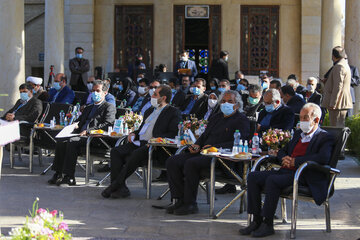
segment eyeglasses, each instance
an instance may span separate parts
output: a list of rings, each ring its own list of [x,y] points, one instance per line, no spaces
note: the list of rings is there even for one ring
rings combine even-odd
[[[156,86],[150,86],[149,89],[156,89],[158,87]]]

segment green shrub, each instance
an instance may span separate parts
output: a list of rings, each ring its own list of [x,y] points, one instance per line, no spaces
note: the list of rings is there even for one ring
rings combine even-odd
[[[345,122],[345,126],[349,127],[351,131],[351,133],[348,139],[347,144],[347,148],[352,151],[358,155],[360,155],[360,114],[349,117],[348,117]]]

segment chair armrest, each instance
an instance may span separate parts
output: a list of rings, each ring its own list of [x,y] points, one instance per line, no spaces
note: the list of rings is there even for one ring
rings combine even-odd
[[[298,181],[299,178],[302,172],[306,169],[310,169],[322,172],[328,174],[336,174],[336,175],[340,174],[340,170],[333,168],[328,165],[322,165],[316,162],[312,161],[307,161],[299,166],[299,167],[296,171],[294,180]]]
[[[274,163],[276,158],[268,155],[264,155],[257,159],[251,170],[251,172],[258,171],[261,165],[262,165],[269,162],[272,163]]]
[[[129,135],[124,135],[126,136],[123,136],[116,141],[115,146],[116,147],[120,145],[125,144],[123,143],[127,141],[127,136]]]
[[[181,154],[182,153],[189,148],[189,145],[186,145],[181,147],[176,151],[175,155]]]

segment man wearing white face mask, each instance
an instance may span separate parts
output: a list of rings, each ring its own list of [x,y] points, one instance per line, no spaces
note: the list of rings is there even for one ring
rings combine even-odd
[[[67,85],[67,76],[63,73],[57,73],[55,77],[53,84],[53,86],[49,91],[49,97],[48,102],[53,103],[61,103],[72,104],[74,100],[75,96],[74,91],[70,89]]]
[[[189,53],[185,50],[181,52],[179,56],[179,61],[176,62],[174,70],[178,77],[179,78],[183,75],[179,74],[179,72],[180,69],[189,69],[191,70],[191,74],[189,74],[190,80],[192,82],[194,82],[194,78],[198,75],[197,67],[195,62],[191,60],[189,60]]]
[[[133,102],[132,111],[136,112],[140,112],[144,105],[149,102],[151,97],[148,93],[149,89],[148,84],[148,79],[146,78],[142,78],[139,82],[138,90]]]
[[[259,114],[257,122],[257,133],[261,133],[271,128],[276,128],[284,130],[289,130],[293,127],[294,123],[294,113],[288,106],[281,104],[281,97],[279,91],[275,89],[269,89],[264,93],[263,97],[263,101],[265,108]]]
[[[321,108],[317,105],[312,103],[308,103],[302,107],[300,114],[300,130],[295,131],[292,140],[281,149],[274,160],[282,166],[279,170],[263,171],[259,171],[251,172],[248,176],[248,190],[247,194],[248,198],[248,213],[253,215],[253,220],[248,227],[239,230],[242,235],[251,235],[254,237],[264,237],[274,234],[273,221],[279,197],[283,189],[293,185],[295,172],[301,164],[308,161],[312,161],[322,165],[325,165],[329,163],[334,142],[334,140],[329,133],[319,127],[319,123],[321,116]],[[317,205],[321,205],[326,198],[327,194],[328,179],[327,174],[310,169],[304,172],[300,178],[299,185],[304,185],[308,187]],[[266,192],[263,206],[262,207],[261,196],[262,191]]]
[[[242,139],[247,139],[249,135],[249,122],[245,115],[237,111],[242,108],[242,101],[238,92],[230,90],[223,93],[220,98],[220,106],[221,112],[214,115],[210,120],[205,131],[194,144],[189,147],[189,152],[176,155],[168,158],[166,164],[170,190],[172,199],[175,199],[175,204],[167,207],[166,212],[170,214],[181,215],[193,214],[198,212],[197,201],[196,203],[198,186],[200,179],[200,174],[203,169],[209,169],[211,162],[211,157],[207,157],[200,154],[201,150],[213,146],[217,148],[232,148],[234,140],[234,132],[239,129]],[[231,167],[232,163],[227,163]]]
[[[317,84],[318,82],[316,78],[314,77],[309,77],[307,81],[306,92],[305,98],[307,102],[315,103],[316,104],[320,106],[322,98],[322,95],[316,91]]]
[[[148,92],[149,93],[149,97],[150,97],[153,95],[156,90],[160,85],[160,84],[159,80],[153,80],[150,84]],[[141,111],[141,113],[144,117],[144,115],[146,111],[147,110],[152,106],[151,103],[150,98],[148,100],[143,106],[140,111]]]
[[[194,83],[190,90],[191,95],[190,95],[186,98],[184,103],[180,109],[182,113],[184,119],[190,115],[195,115],[197,119],[202,119],[204,116],[207,110],[208,101],[208,97],[204,92],[206,88],[206,82],[205,80],[201,78],[197,78]]]
[[[125,183],[126,179],[133,174],[138,167],[142,166],[147,162],[148,156],[148,148],[147,144],[149,139],[160,137],[174,138],[177,134],[178,129],[178,125],[181,120],[181,116],[179,110],[173,106],[169,105],[172,94],[170,87],[165,85],[160,85],[154,92],[150,100],[152,107],[145,112],[144,119],[138,131],[128,134],[128,143],[114,148],[110,151],[111,163],[111,185],[104,190],[101,194],[104,198],[124,198],[129,196],[130,192]],[[158,156],[164,151],[159,148],[158,151],[153,152]]]

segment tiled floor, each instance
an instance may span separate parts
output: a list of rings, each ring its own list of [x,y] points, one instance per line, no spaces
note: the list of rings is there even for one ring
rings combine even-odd
[[[238,214],[239,204],[237,203],[225,212],[218,220],[209,219],[205,193],[199,189],[199,202],[200,214],[185,216],[168,215],[162,210],[158,210],[151,207],[152,204],[166,204],[170,201],[168,196],[162,201],[154,200],[167,186],[159,184],[153,187],[153,200],[145,200],[145,191],[139,179],[134,176],[129,179],[129,187],[132,194],[130,198],[121,200],[103,199],[100,194],[104,186],[96,187],[94,182],[105,174],[96,173],[90,185],[84,185],[84,173],[78,168],[77,177],[78,186],[72,187],[62,187],[50,186],[46,183],[52,173],[42,176],[38,175],[44,167],[39,167],[35,158],[34,174],[29,174],[27,168],[28,158],[25,154],[23,162],[16,161],[15,169],[9,169],[8,154],[5,150],[0,187],[0,219],[1,233],[7,236],[11,227],[17,226],[23,222],[36,196],[40,198],[40,207],[64,211],[65,219],[69,224],[74,237],[78,239],[214,239],[247,239],[237,234],[240,226],[245,226],[247,217],[246,213]],[[350,156],[343,161],[339,162],[338,168],[343,172],[336,182],[336,192],[331,202],[332,233],[325,233],[324,208],[301,202],[299,206],[298,215],[297,239],[356,239],[360,237],[360,167]],[[275,228],[277,234],[267,239],[289,239],[290,224],[281,224],[277,219]],[[219,195],[215,204],[218,211],[232,195],[223,196]],[[45,165],[48,165],[51,159],[45,159]],[[288,201],[288,217],[291,207]]]

